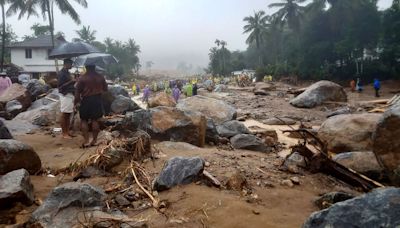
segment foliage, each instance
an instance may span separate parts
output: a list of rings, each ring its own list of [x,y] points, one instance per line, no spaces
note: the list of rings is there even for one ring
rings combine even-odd
[[[83,26],[80,30],[76,30],[76,32],[78,36],[78,38],[73,39],[76,41],[83,41],[90,44],[94,44],[92,43],[96,40],[96,36],[95,36],[97,32],[96,30],[91,30],[90,26]]]

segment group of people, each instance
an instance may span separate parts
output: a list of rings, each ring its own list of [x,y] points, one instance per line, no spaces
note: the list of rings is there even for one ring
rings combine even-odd
[[[71,115],[74,115],[78,110],[81,122],[81,129],[84,140],[81,147],[84,148],[97,145],[97,137],[100,130],[99,119],[103,116],[104,112],[102,102],[102,94],[107,91],[108,87],[104,76],[96,72],[96,65],[89,65],[85,66],[86,72],[77,78],[73,77],[69,71],[72,67],[73,61],[65,58],[62,70],[58,74],[58,88],[61,95],[60,98],[61,114],[61,125],[63,138],[69,139],[75,136],[70,133],[70,125]],[[90,123],[93,135],[92,139],[89,143],[89,123]]]
[[[196,83],[187,83],[183,86],[181,86],[181,83],[169,83],[169,85],[165,87],[164,92],[167,94],[172,96],[177,103],[180,98],[181,94],[183,94],[187,97],[196,96],[197,94],[198,88]],[[143,93],[142,102],[147,103],[148,103],[150,96],[152,91],[149,85],[146,85],[144,89],[143,88]]]
[[[356,92],[356,91],[360,93],[363,91],[363,86],[359,77],[356,82],[354,79],[350,81],[350,87],[352,92]],[[376,97],[380,97],[380,96],[379,92],[381,88],[381,84],[379,80],[380,79],[375,78],[374,81],[373,86],[375,91],[375,95]]]

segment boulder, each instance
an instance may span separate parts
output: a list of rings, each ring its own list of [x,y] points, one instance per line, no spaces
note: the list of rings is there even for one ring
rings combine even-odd
[[[118,95],[111,104],[111,111],[116,114],[122,114],[128,111],[134,111],[140,109],[140,108],[131,98],[123,96],[124,95]]]
[[[249,134],[240,134],[231,138],[230,141],[232,145],[235,149],[245,149],[255,151],[265,152],[267,149],[267,147],[263,144],[262,140],[253,135]]]
[[[340,115],[334,116],[328,119],[323,123],[318,131],[318,135],[320,139],[326,142],[328,147],[328,150],[335,153],[339,153],[353,151],[367,151],[372,150],[372,135],[375,129],[379,119],[381,115],[379,114],[367,113],[362,114],[356,114]]]
[[[35,109],[32,109],[21,113],[17,115],[14,119],[16,121],[24,121],[39,126],[48,126],[52,124],[52,123],[56,123],[60,114],[60,102],[58,101],[56,102],[52,102],[46,105],[41,106]]]
[[[400,142],[399,138],[400,134],[400,105],[395,105],[383,114],[383,115],[379,120],[373,135],[373,151],[377,157],[378,161],[385,169],[388,173],[391,180],[393,184],[400,186]]]
[[[13,205],[13,203],[19,202],[23,203],[29,207],[34,201],[34,197],[33,186],[30,180],[30,177],[28,171],[24,169],[19,169],[10,172],[0,177],[0,208],[8,207]]]
[[[330,101],[337,102],[347,102],[347,96],[343,88],[339,85],[335,83],[328,81],[319,81],[309,87],[301,94],[290,101],[290,104],[296,107],[301,108],[312,108],[322,104],[324,102]]]
[[[223,124],[217,126],[217,131],[220,136],[229,138],[239,134],[251,134],[249,130],[247,128],[243,123],[236,120],[231,120],[233,121],[228,121],[223,123]]]
[[[129,98],[130,97],[128,91],[124,88],[118,85],[114,85],[116,86],[109,86],[108,88],[108,92],[110,92],[113,96],[115,98],[120,95],[124,96]]]
[[[23,111],[23,107],[21,103],[17,100],[13,100],[8,102],[7,101],[6,108],[6,112],[10,114],[11,116],[15,116]]]
[[[0,120],[0,139],[13,139],[13,137],[10,132],[9,130],[2,120]]]
[[[77,216],[79,216],[79,211],[86,210],[93,210],[96,208],[104,206],[104,202],[106,195],[102,189],[93,186],[85,183],[70,182],[59,186],[53,189],[42,205],[33,212],[29,222],[32,227],[73,227],[74,224],[78,224]]]
[[[0,95],[0,103],[4,108],[9,101],[17,100],[22,106],[22,110],[26,110],[31,104],[31,96],[29,92],[22,85],[18,84],[12,84],[4,93]]]
[[[31,99],[34,100],[35,100],[41,95],[47,93],[50,88],[46,85],[41,83],[40,81],[36,79],[31,79],[33,80],[30,80],[26,87],[26,88],[31,95]]]
[[[188,143],[182,142],[177,142],[165,141],[157,144],[157,147],[159,147],[174,150],[186,151],[191,150],[198,150],[202,149],[198,147]]]
[[[29,82],[31,79],[30,75],[26,74],[20,74],[18,77],[18,82],[23,85],[26,86]]]
[[[115,86],[108,86],[108,91],[102,94],[103,107],[106,115],[110,114],[112,110],[111,111],[111,106],[114,100],[120,95],[124,96],[125,97],[130,98],[129,95],[128,91],[123,88],[123,87],[117,85]]]
[[[33,125],[31,122],[19,120],[4,120],[4,123],[5,125],[13,135],[24,135],[33,131],[39,128],[37,125]]]
[[[229,121],[235,119],[237,114],[235,108],[228,104],[223,101],[211,98],[198,95],[199,96],[195,96],[180,100],[178,104],[177,103],[177,108],[183,111],[197,111],[201,113],[208,118],[213,119],[214,123],[218,125],[224,122]]]
[[[41,161],[39,157],[33,149],[32,147],[21,142],[15,140],[9,139],[0,139],[0,175],[6,174],[11,171],[23,168],[27,170],[30,174],[34,174],[41,169]]]
[[[294,173],[300,173],[299,168],[307,168],[307,162],[306,158],[297,152],[294,152],[285,159],[284,166],[286,169]]]
[[[177,185],[189,184],[196,180],[200,178],[204,168],[205,162],[202,158],[198,157],[187,158],[181,157],[173,157],[165,164],[163,169],[159,175],[155,180],[154,184],[154,188],[159,191],[167,190]]]
[[[278,119],[279,118],[274,117],[267,119],[261,122],[264,124],[269,125],[293,125],[297,123],[297,121],[290,118],[283,117]]]
[[[222,84],[219,84],[215,86],[214,91],[215,92],[226,92],[228,88],[227,86]]]
[[[327,209],[313,213],[305,222],[303,226],[304,228],[347,227],[398,227],[400,224],[400,202],[399,198],[400,194],[400,189],[396,188],[380,188],[358,197],[337,203]]]
[[[350,152],[338,154],[333,157],[333,160],[344,166],[348,168],[350,168],[356,171],[374,179],[379,179],[382,175],[384,170],[383,169],[378,162],[376,157],[374,153],[371,151],[365,151],[361,152]]]
[[[205,141],[208,143],[212,142],[212,143],[216,144],[219,140],[219,136],[216,125],[215,124],[213,120],[209,118],[207,118],[207,125]]]
[[[326,117],[329,118],[333,116],[347,114],[351,114],[351,111],[349,107],[344,107],[346,108],[341,108],[339,109],[328,113]]]
[[[314,201],[314,203],[320,210],[328,208],[334,204],[339,202],[346,201],[346,200],[354,198],[354,196],[348,193],[340,192],[332,192],[325,194],[320,197]]]
[[[269,92],[275,90],[276,88],[276,86],[272,84],[263,82],[260,82],[256,83],[254,88],[253,90],[255,95],[269,95]]]
[[[149,101],[149,108],[151,108],[161,106],[175,107],[176,105],[176,103],[172,96],[171,96],[164,92],[163,92],[156,94],[156,96],[150,98]]]
[[[60,100],[60,95],[61,95],[58,91],[58,89],[52,89],[49,93],[49,94],[42,98],[35,100],[37,101],[32,102],[31,106],[29,107],[28,111],[36,109],[41,108],[44,106],[51,104]]]

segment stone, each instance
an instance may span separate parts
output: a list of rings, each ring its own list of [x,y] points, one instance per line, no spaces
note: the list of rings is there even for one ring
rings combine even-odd
[[[6,112],[10,114],[12,115],[10,116],[15,116],[23,111],[23,107],[21,103],[17,100],[14,100],[7,102],[6,107]]]
[[[10,139],[0,139],[0,175],[6,174],[11,171],[23,168],[27,170],[30,174],[34,174],[41,169],[41,161],[39,157],[36,153],[31,146],[19,141]]]
[[[116,203],[120,206],[127,206],[131,205],[131,202],[127,200],[124,196],[120,195],[117,195],[114,199]]]
[[[73,225],[78,223],[77,217],[79,213],[77,212],[84,210],[92,210],[96,208],[102,207],[106,204],[104,202],[106,195],[103,190],[86,183],[69,182],[59,186],[53,189],[40,207],[39,207],[33,212],[29,222],[32,227],[73,227]]]
[[[214,91],[215,92],[219,93],[222,92],[226,92],[228,88],[226,85],[222,84],[219,84],[215,86]]]
[[[35,109],[32,109],[18,114],[13,120],[18,121],[25,121],[38,126],[48,126],[52,124],[56,123],[60,115],[60,103],[58,100],[57,102],[53,102],[46,105],[41,106]]]
[[[328,208],[334,204],[339,202],[346,201],[346,200],[354,198],[354,195],[348,193],[342,192],[332,192],[323,195],[314,201],[314,203],[320,210]]]
[[[131,98],[123,96],[124,95],[118,95],[113,101],[111,104],[111,111],[116,114],[123,114],[128,111],[132,111],[139,110],[140,108]]]
[[[352,169],[369,177],[373,179],[380,179],[383,173],[384,173],[384,169],[379,164],[375,155],[372,151],[364,151],[360,152],[350,152],[338,154],[333,157],[333,160],[346,167]]]
[[[118,85],[113,85],[115,86],[108,86],[108,92],[110,92],[113,96],[115,98],[120,95],[124,96],[129,98],[130,97],[128,91],[124,88],[123,87]]]
[[[149,108],[152,108],[160,106],[175,107],[176,105],[176,103],[173,97],[164,92],[162,92],[157,94],[156,95],[156,96],[150,98],[148,104]]]
[[[288,180],[283,180],[281,183],[282,186],[290,187],[290,188],[294,187],[294,184],[291,180],[287,179]]]
[[[177,109],[184,111],[195,111],[199,112],[208,118],[212,119],[217,126],[227,121],[234,120],[237,115],[236,109],[230,105],[223,101],[212,98],[207,97],[198,95],[199,96],[195,96],[180,100],[177,105]]]
[[[26,88],[31,95],[31,99],[34,100],[35,100],[41,95],[47,93],[50,88],[46,85],[41,83],[39,80],[35,79],[31,79],[28,83],[26,87]]]
[[[297,177],[291,177],[290,180],[291,180],[293,184],[298,185],[300,184],[300,179]]]
[[[326,117],[329,118],[333,116],[347,114],[351,114],[351,111],[349,107],[344,107],[346,108],[342,108],[328,113]]]
[[[14,203],[19,202],[23,203],[29,207],[34,201],[34,197],[33,186],[30,180],[30,177],[28,171],[24,169],[19,169],[10,172],[0,177],[0,208],[4,208],[8,206],[12,206]]]
[[[289,170],[294,171],[298,169],[298,167],[303,168],[307,168],[307,162],[305,157],[301,155],[297,152],[295,152],[286,158],[286,159],[284,163],[284,167],[285,167]],[[298,173],[298,170],[297,172],[294,173]]]
[[[395,105],[384,113],[383,115],[379,120],[373,135],[373,151],[377,157],[378,161],[384,168],[387,172],[392,183],[400,187],[400,142],[399,138],[400,132],[400,105]]]
[[[31,104],[31,97],[29,92],[22,85],[13,83],[3,94],[0,95],[0,103],[4,108],[9,101],[17,100],[22,106],[22,110],[26,110]]]
[[[269,93],[267,93],[276,89],[276,86],[270,83],[261,82],[257,82],[259,83],[256,83],[254,88],[253,91],[255,95],[269,95]]]
[[[194,150],[200,150],[200,148],[191,144],[183,142],[177,142],[165,141],[157,144],[157,147],[161,148],[165,148],[167,149],[183,151]]]
[[[400,188],[379,188],[369,193],[341,202],[335,204],[327,209],[313,213],[305,222],[303,226],[304,228],[343,227],[398,227],[400,224],[400,199],[399,201],[400,192]]]
[[[13,137],[10,132],[6,125],[5,124],[1,119],[0,121],[0,139],[13,139]]]
[[[217,127],[212,119],[208,118],[207,119],[207,125],[205,141],[208,143],[212,143],[217,144],[219,140],[219,135],[217,129]]]
[[[114,85],[116,86],[108,86],[108,91],[102,94],[103,107],[106,115],[110,114],[112,112],[111,107],[112,104],[115,99],[120,95],[130,99],[130,97],[128,91],[122,87],[118,85]]]
[[[247,187],[247,181],[243,174],[242,174],[238,171],[235,172],[235,173],[230,176],[226,184],[227,189],[232,190],[238,191],[242,191],[243,189]]]
[[[312,108],[320,105],[324,102],[330,101],[335,102],[347,102],[347,97],[346,93],[343,88],[339,85],[335,83],[328,81],[323,80],[316,83],[307,88],[305,91],[290,101],[290,104],[296,107],[301,108]]]
[[[216,127],[217,131],[220,136],[229,138],[239,134],[250,134],[250,132],[244,124],[236,120],[231,120],[233,121],[228,121],[221,124]]]
[[[105,171],[97,167],[93,166],[88,166],[79,172],[73,179],[73,181],[78,181],[79,179],[83,179],[88,178],[100,176],[108,176],[108,173]]]
[[[161,191],[169,189],[177,185],[182,185],[189,184],[198,180],[203,172],[204,168],[204,164],[205,162],[202,158],[198,157],[187,158],[181,157],[173,157],[167,161],[158,177],[156,179],[154,183],[154,190]]]
[[[262,121],[263,124],[270,125],[293,125],[297,123],[297,121],[290,118],[283,117],[278,119],[279,118],[273,117]]]
[[[260,139],[253,135],[249,134],[240,134],[231,138],[230,141],[232,145],[235,149],[245,149],[255,151],[264,152],[268,149],[267,148]]]
[[[217,179],[210,173],[209,172],[204,170],[203,172],[203,176],[206,181],[207,181],[212,185],[219,188],[220,186],[221,188],[221,182]],[[206,166],[207,168],[207,165]]]
[[[27,121],[19,120],[15,120],[15,118],[12,120],[2,120],[6,126],[12,134],[13,135],[24,135],[35,130],[39,128],[39,127]]]
[[[372,135],[377,125],[379,119],[381,115],[372,113],[365,113],[363,114],[356,114],[340,115],[334,116],[326,120],[321,126],[318,131],[319,138],[327,143],[327,149],[331,152],[335,153],[339,153],[353,151],[368,151],[372,150]]]
[[[53,123],[52,122],[49,117],[48,115],[40,115],[42,116],[37,116],[34,120],[33,118],[32,124],[43,127],[45,126],[49,126]]]

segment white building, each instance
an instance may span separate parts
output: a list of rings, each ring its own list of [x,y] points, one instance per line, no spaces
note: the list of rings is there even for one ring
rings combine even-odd
[[[51,35],[44,35],[36,38],[29,39],[19,42],[13,44],[9,46],[11,53],[11,63],[15,64],[23,69],[23,73],[31,74],[31,76],[36,78],[42,75],[54,75],[56,71],[56,65],[55,60],[49,59],[49,54],[52,49]],[[67,41],[61,36],[57,36],[59,37],[55,37],[55,47]],[[62,67],[62,61],[58,61],[58,65]]]

